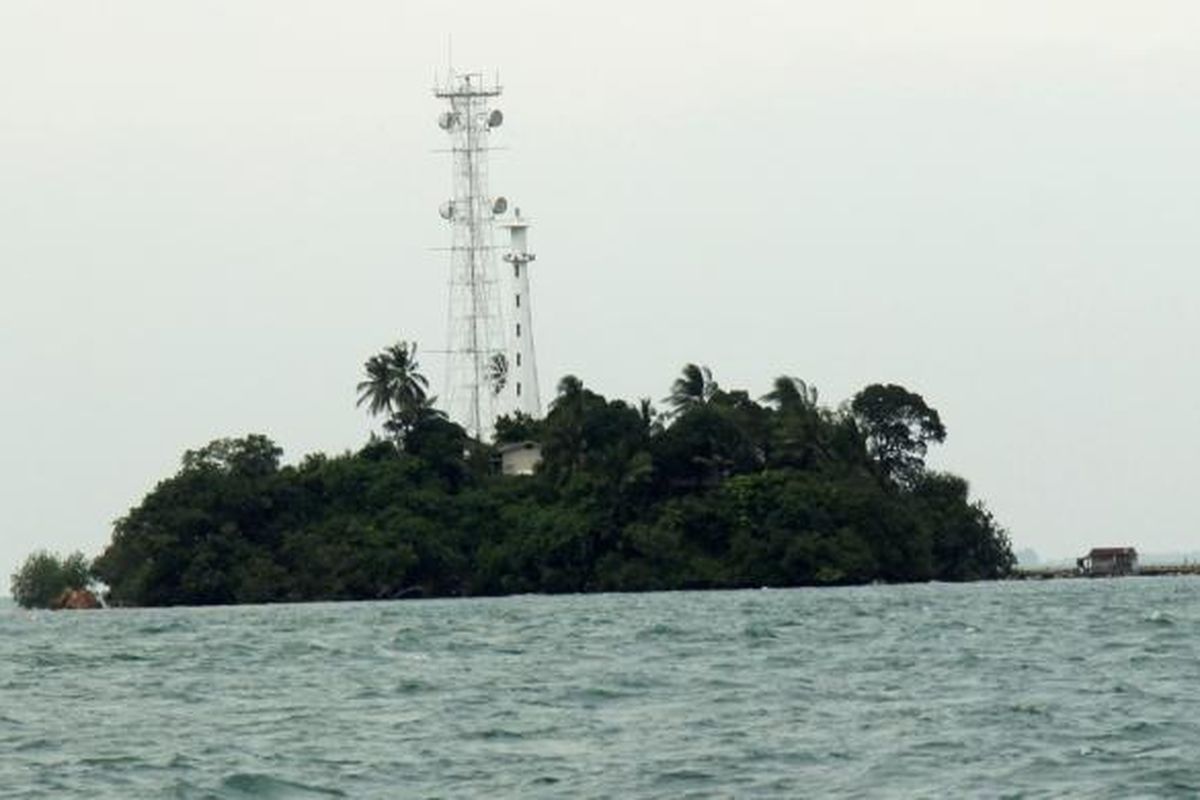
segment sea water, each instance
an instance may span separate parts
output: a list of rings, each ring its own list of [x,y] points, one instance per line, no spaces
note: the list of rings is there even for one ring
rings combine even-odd
[[[49,613],[0,609],[0,798],[61,798],[930,797],[1193,797],[1200,791],[1200,578],[1119,579],[693,593],[668,593]]]

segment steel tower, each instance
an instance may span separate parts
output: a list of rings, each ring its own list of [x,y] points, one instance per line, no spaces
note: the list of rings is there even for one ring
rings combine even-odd
[[[490,104],[502,91],[497,82],[488,83],[479,73],[459,74],[451,73],[446,82],[435,87],[435,96],[447,102],[450,108],[439,116],[438,125],[450,138],[453,169],[453,197],[441,205],[440,215],[452,225],[445,405],[449,416],[477,438],[491,437],[501,395],[508,382],[504,313],[501,305],[493,243],[493,220],[507,209],[505,198],[490,196],[488,188],[488,142],[490,132],[501,124],[504,116]]]

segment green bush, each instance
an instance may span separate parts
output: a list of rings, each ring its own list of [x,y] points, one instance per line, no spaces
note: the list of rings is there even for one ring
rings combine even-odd
[[[431,410],[417,382],[393,397],[411,373],[411,348],[398,346],[369,364],[362,400],[396,415],[387,439],[374,438],[358,453],[308,456],[295,466],[282,466],[279,447],[263,435],[219,440],[185,454],[180,471],[162,481],[114,527],[111,543],[92,565],[111,605],[182,605],[504,594],[858,584],[879,581],[970,580],[1003,577],[1013,566],[1008,536],[981,504],[971,501],[966,480],[925,469],[926,448],[946,437],[940,417],[920,396],[896,385],[872,385],[838,409],[819,406],[815,389],[798,379],[781,375],[760,404],[747,391],[719,389],[708,370],[690,363],[673,386],[667,413],[658,413],[650,401],[609,400],[567,375],[543,419],[503,418],[495,424],[499,439],[540,441],[543,459],[533,476],[505,476],[492,466],[493,449]],[[29,603],[51,603],[66,584],[43,554],[26,568]]]
[[[86,589],[92,579],[87,558],[81,552],[75,552],[64,558],[44,550],[39,550],[29,556],[21,567],[11,578],[13,598],[23,608],[48,608],[67,589]]]

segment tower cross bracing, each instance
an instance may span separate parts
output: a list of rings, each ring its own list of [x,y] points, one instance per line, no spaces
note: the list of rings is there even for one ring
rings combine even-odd
[[[448,340],[444,404],[450,417],[464,426],[471,435],[480,439],[490,436],[507,380],[507,364],[505,326],[492,237],[494,218],[506,210],[506,200],[491,197],[488,186],[488,142],[491,131],[500,125],[504,117],[491,103],[501,92],[500,86],[477,73],[453,74],[434,90],[435,96],[449,104],[437,121],[451,141],[453,195],[440,209],[441,216],[452,225],[451,267],[448,318]]]

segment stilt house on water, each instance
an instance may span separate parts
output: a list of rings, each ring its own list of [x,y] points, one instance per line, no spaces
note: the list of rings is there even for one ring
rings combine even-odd
[[[1138,570],[1136,549],[1131,547],[1118,547],[1114,548],[1093,548],[1087,556],[1077,559],[1077,566],[1080,573],[1087,576],[1115,576],[1135,574]]]

